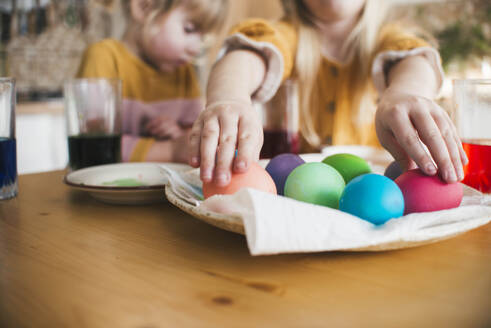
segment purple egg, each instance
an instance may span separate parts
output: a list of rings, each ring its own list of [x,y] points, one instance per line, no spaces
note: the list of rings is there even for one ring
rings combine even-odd
[[[285,153],[276,156],[272,158],[266,167],[266,171],[270,174],[274,181],[279,195],[284,195],[284,188],[285,182],[290,172],[298,166],[306,162],[299,156],[295,154],[289,153]]]
[[[397,161],[393,161],[393,162],[389,164],[384,173],[384,175],[392,180],[394,180],[400,176],[403,172],[403,171],[400,165]]]

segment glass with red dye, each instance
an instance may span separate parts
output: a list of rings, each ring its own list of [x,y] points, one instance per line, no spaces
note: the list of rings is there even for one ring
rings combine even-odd
[[[279,154],[286,153],[299,153],[300,149],[299,132],[299,107],[298,86],[296,80],[286,80],[280,87],[274,97],[268,102],[262,105],[260,109],[262,113],[264,136],[264,141],[260,156],[262,158],[271,158]]]
[[[463,79],[459,80],[454,80],[453,88],[454,104],[454,110],[451,114],[458,131],[468,158],[469,162],[464,168],[464,183],[485,193],[491,193],[491,79]]]
[[[485,193],[491,193],[491,139],[487,140],[463,140],[463,146],[469,160],[469,163],[464,168],[465,177],[463,181],[466,184]]]

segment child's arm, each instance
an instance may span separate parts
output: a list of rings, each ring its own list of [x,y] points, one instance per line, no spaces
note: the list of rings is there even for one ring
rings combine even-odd
[[[189,163],[194,167],[201,166],[201,181],[208,182],[214,179],[218,185],[226,185],[230,182],[231,170],[238,172],[246,171],[252,160],[258,159],[263,140],[262,125],[260,117],[251,104],[251,96],[261,84],[265,76],[266,66],[262,57],[254,51],[246,50],[234,50],[225,55],[214,67],[210,74],[207,89],[207,106],[193,125],[189,140]],[[236,147],[238,151],[237,156],[234,161]]]
[[[162,115],[157,117],[156,117],[146,124],[145,123],[144,129],[147,134],[158,139],[168,139],[166,138],[174,139],[182,135],[186,132],[186,128],[180,126],[179,122],[172,118],[167,115]]]
[[[381,143],[405,169],[415,166],[412,160],[427,174],[432,175],[438,171],[443,179],[448,182],[454,182],[463,179],[463,164],[467,164],[467,158],[454,126],[446,112],[433,101],[437,91],[437,80],[435,72],[429,62],[422,56],[409,56],[392,67],[388,75],[388,88],[382,93],[376,115],[376,125],[377,135]],[[426,152],[421,142],[425,144],[430,153],[431,157]],[[437,167],[433,164],[431,156],[434,160]]]
[[[177,138],[160,141],[155,141],[146,153],[144,161],[155,162],[170,162],[185,163],[187,160],[186,144],[187,145],[186,139],[188,138],[187,133]]]
[[[130,135],[122,135],[121,146],[122,158],[124,162],[174,162],[185,163],[187,160],[187,141],[190,129],[186,129],[181,136],[172,139],[162,140],[157,140],[154,138],[148,138]]]

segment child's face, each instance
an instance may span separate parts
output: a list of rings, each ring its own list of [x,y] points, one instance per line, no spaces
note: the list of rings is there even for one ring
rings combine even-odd
[[[143,48],[144,54],[150,62],[153,65],[160,70],[166,72],[171,71],[182,65],[189,63],[195,57],[199,54],[202,44],[202,34],[188,18],[185,7],[181,6],[174,9],[162,17],[157,18],[155,22],[147,24],[143,29]]]
[[[352,18],[358,15],[361,11],[365,3],[365,0],[348,0],[350,1],[342,0],[302,0],[311,13],[315,15],[319,20],[326,22],[333,22],[346,19]]]

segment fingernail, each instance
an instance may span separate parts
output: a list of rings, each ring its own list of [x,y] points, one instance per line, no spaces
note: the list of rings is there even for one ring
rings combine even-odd
[[[227,182],[228,178],[226,174],[222,173],[219,173],[217,177],[217,181],[219,184],[223,184]]]
[[[237,162],[236,164],[236,168],[241,170],[246,168],[246,164],[245,162],[241,160],[242,161]]]
[[[206,181],[210,181],[211,179],[211,173],[209,171],[205,171],[204,173],[203,171],[202,178],[202,179]]]
[[[462,181],[464,177],[464,174],[463,169],[464,168],[460,167],[458,169],[458,181]]]
[[[465,154],[464,163],[464,165],[467,165],[469,162],[469,158],[468,160],[467,154]]]
[[[191,161],[192,165],[197,165],[198,163],[198,158],[196,157],[192,157]]]
[[[431,174],[435,174],[437,170],[436,171],[436,167],[432,164],[430,163],[425,166],[427,167],[425,167],[427,172]]]
[[[444,174],[445,180],[452,183],[457,181],[457,179],[454,171],[452,170],[446,170]]]

